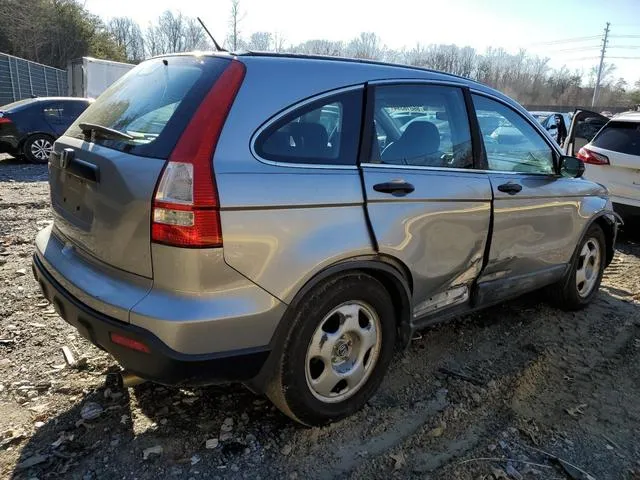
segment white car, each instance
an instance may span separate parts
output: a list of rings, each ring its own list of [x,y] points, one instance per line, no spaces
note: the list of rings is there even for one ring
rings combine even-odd
[[[640,112],[628,112],[617,115],[610,120],[603,116],[593,112],[577,111],[574,116],[565,146],[566,153],[577,157],[584,161],[586,167],[584,177],[606,186],[615,208],[628,224],[635,224],[640,216]]]

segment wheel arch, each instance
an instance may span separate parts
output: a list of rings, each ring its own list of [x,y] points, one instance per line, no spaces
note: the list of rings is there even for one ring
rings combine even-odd
[[[294,296],[270,341],[270,355],[257,377],[246,384],[251,390],[262,393],[266,386],[279,358],[294,317],[294,313],[309,291],[323,282],[346,273],[359,272],[367,273],[381,283],[391,296],[396,314],[396,320],[400,347],[404,348],[409,343],[412,332],[411,326],[412,294],[413,283],[409,269],[401,262],[392,257],[384,255],[365,255],[341,260],[324,268],[318,272],[302,286]]]
[[[614,212],[604,211],[594,216],[587,224],[584,229],[580,238],[582,239],[590,227],[597,224],[603,231],[605,235],[606,245],[606,259],[605,266],[609,265],[613,259],[618,228],[618,222],[621,221],[619,215]]]

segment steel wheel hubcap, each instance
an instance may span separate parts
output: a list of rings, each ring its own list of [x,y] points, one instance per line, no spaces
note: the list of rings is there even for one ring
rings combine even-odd
[[[312,394],[318,399],[327,403],[335,403],[345,400],[355,394],[366,383],[378,360],[382,344],[380,320],[374,309],[362,301],[351,301],[338,306],[326,315],[317,327],[307,348],[305,370],[306,380]]]
[[[47,160],[52,150],[52,145],[50,141],[45,139],[36,139],[31,145],[30,150],[34,157],[40,160]]]
[[[576,285],[578,293],[581,297],[586,297],[591,293],[599,276],[600,264],[600,247],[598,242],[595,238],[590,238],[585,243],[579,255],[576,273]]]

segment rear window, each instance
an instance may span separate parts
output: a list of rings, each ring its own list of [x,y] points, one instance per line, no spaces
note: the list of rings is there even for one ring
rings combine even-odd
[[[78,138],[84,138],[84,134],[79,127],[79,123],[91,123],[120,131],[134,137],[130,140],[112,139],[95,134],[94,142],[106,147],[142,156],[165,158],[169,156],[186,125],[206,94],[228,65],[230,60],[225,58],[185,56],[177,56],[154,59],[144,62],[133,69],[107,89],[71,126],[66,134]]]
[[[21,100],[1,106],[0,107],[0,111],[11,113],[9,112],[13,111],[18,110],[36,103],[33,99],[25,99]]]
[[[630,122],[610,121],[593,140],[592,144],[597,147],[621,153],[633,155],[640,155],[640,124]]]

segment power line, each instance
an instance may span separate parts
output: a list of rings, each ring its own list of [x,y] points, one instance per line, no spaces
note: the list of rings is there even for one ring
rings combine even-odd
[[[600,34],[595,36],[579,37],[557,40],[545,42],[540,42],[532,43],[531,46],[540,45],[540,46],[545,45],[553,45],[565,43],[573,43],[601,38]]]
[[[610,46],[607,48],[626,49],[640,49],[640,45],[620,45],[616,46]]]
[[[609,59],[640,59],[640,56],[617,56],[615,57],[606,57]]]
[[[640,38],[640,35],[612,35],[609,37],[614,38]]]
[[[577,47],[564,49],[556,50],[551,51],[550,54],[558,53],[563,52],[580,51],[593,50],[597,50],[601,48],[600,46],[584,46],[582,47]]]

